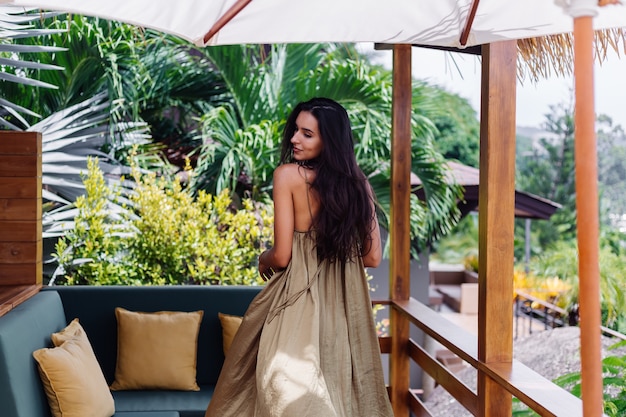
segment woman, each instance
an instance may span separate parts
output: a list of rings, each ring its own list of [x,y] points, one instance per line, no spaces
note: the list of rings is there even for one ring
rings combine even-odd
[[[381,259],[381,241],[372,192],[365,176],[356,163],[353,148],[353,137],[347,113],[341,105],[327,98],[315,98],[297,105],[287,120],[282,145],[281,164],[275,171],[273,193],[275,222],[274,246],[259,256],[259,273],[269,283],[251,304],[227,355],[214,395],[205,417],[255,416],[268,417],[389,417],[393,415],[384,383],[380,355],[364,266],[377,267]]]

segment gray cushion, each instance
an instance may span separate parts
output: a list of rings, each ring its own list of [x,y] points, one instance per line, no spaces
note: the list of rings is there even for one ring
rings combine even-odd
[[[60,298],[56,292],[40,292],[7,313],[0,321],[0,407],[2,415],[21,417],[43,417],[50,416],[48,404],[32,352],[43,347],[52,347],[50,335],[63,329],[67,324]]]
[[[151,411],[176,410],[180,412],[181,417],[189,417],[193,415],[199,415],[203,416],[213,393],[213,386],[200,385],[200,391],[185,391],[153,390],[129,391],[112,391],[115,402],[116,412],[147,411]]]
[[[175,411],[148,411],[144,412],[116,412],[113,417],[180,417],[179,413]]]

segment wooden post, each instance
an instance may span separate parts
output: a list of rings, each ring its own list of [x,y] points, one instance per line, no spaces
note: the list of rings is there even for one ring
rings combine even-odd
[[[411,137],[412,86],[411,65],[411,45],[394,45],[393,54],[393,85],[391,167],[391,210],[390,233],[391,250],[390,261],[390,295],[392,300],[408,300],[410,296],[410,209]],[[409,417],[408,393],[410,378],[410,361],[408,353],[409,328],[410,322],[407,318],[391,308],[391,323],[392,345],[390,363],[391,400],[395,417]]]
[[[594,37],[592,16],[579,16],[574,19],[574,36],[575,56],[574,61],[575,95],[575,164],[577,223],[579,260],[579,292],[581,347],[581,386],[583,405],[583,415],[587,417],[603,415],[603,382],[602,377],[600,279],[599,258],[599,227],[597,150],[595,127],[593,41]]]
[[[41,159],[42,145],[41,134],[36,132],[0,132],[0,316],[38,289],[42,283],[42,166]]]
[[[513,326],[514,207],[515,203],[516,69],[517,49],[516,41],[504,41],[482,46],[482,78],[479,201],[479,280],[478,351],[479,361],[488,362],[512,362]],[[478,378],[479,410],[481,416],[510,416],[512,406],[510,393],[479,371]]]

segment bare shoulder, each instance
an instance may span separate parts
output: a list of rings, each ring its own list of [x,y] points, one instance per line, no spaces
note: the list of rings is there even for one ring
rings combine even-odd
[[[296,185],[305,183],[305,175],[303,171],[305,169],[295,164],[291,163],[289,164],[285,164],[278,167],[274,171],[273,178],[274,176],[274,183],[279,182],[286,185]]]

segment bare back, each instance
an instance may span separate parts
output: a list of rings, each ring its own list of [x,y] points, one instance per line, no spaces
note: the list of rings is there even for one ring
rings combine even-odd
[[[317,193],[312,189],[310,185],[315,178],[316,174],[314,170],[301,166],[297,166],[297,178],[294,182],[292,191],[294,212],[294,228],[296,231],[305,232],[311,229],[312,222],[319,210],[320,206],[319,197]]]

